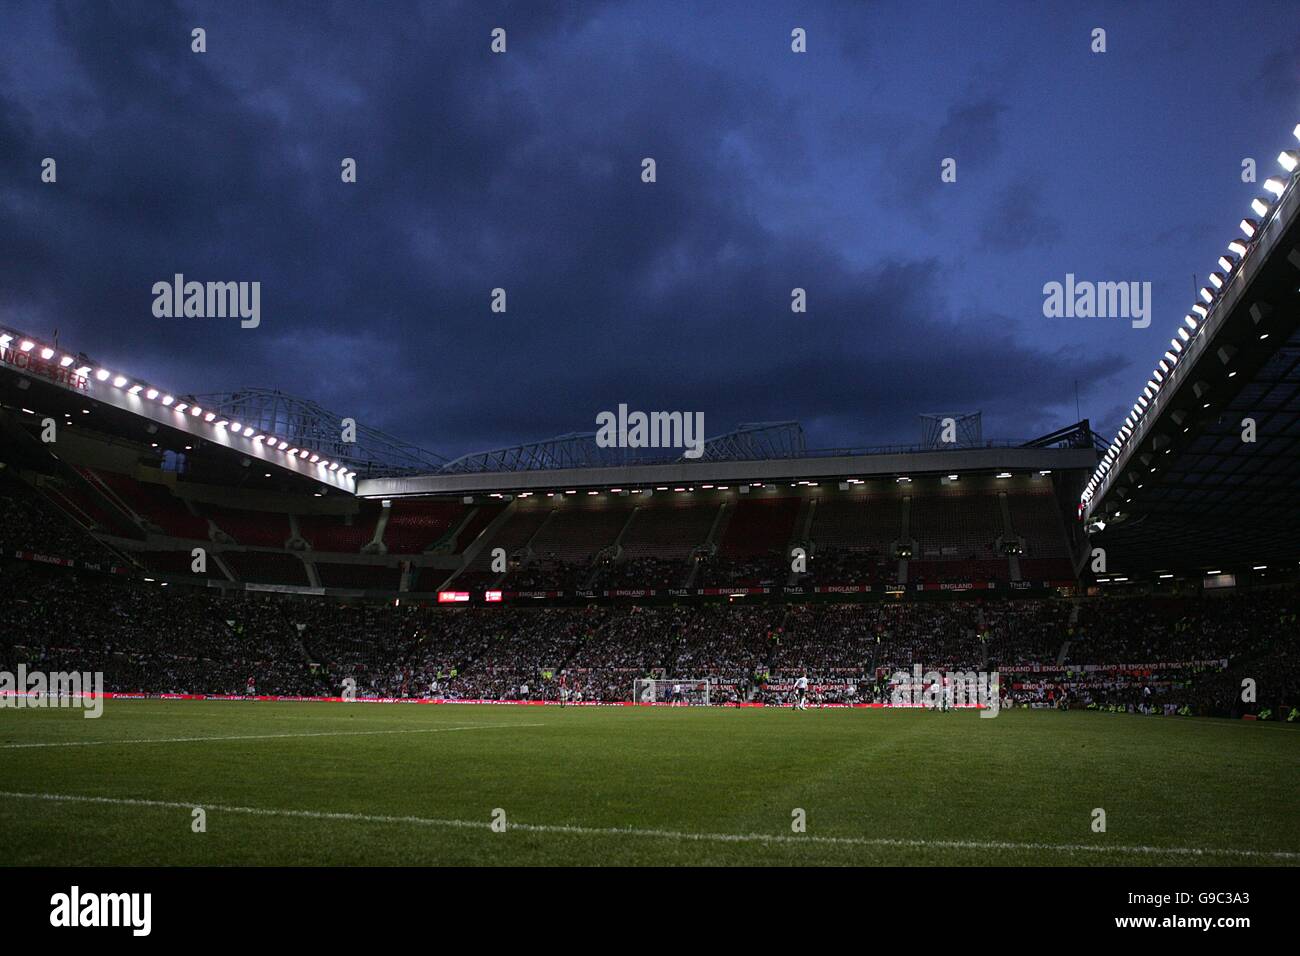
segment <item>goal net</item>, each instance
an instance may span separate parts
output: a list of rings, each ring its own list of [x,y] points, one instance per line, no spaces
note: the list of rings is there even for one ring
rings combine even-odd
[[[634,681],[633,703],[666,703],[688,705],[710,705],[710,682],[706,679],[685,679],[675,678],[665,679],[645,678]]]

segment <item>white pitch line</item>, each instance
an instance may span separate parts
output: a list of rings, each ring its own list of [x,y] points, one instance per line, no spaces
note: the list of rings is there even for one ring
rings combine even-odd
[[[431,733],[488,729],[508,729],[518,727],[542,727],[543,723],[518,723],[516,724],[477,725],[431,728],[391,730],[316,732],[249,735],[211,736],[84,741],[7,744],[0,745],[0,749],[17,749],[145,744],[211,741],[231,741],[294,738]]]
[[[775,834],[734,834],[617,827],[607,828],[508,822],[507,831],[583,836],[629,836],[700,842],[784,844],[814,844],[856,847],[878,847],[920,849],[995,850],[1023,850],[1074,853],[1109,853],[1138,855],[1290,860],[1300,859],[1300,852],[1232,849],[1141,846],[1094,844],[1062,844],[991,841],[939,840]],[[50,802],[84,803],[191,811],[195,809],[244,815],[379,824],[400,824],[439,828],[491,830],[491,821],[484,821],[235,806],[201,802],[186,802],[57,794],[0,791],[0,799],[22,799]]]

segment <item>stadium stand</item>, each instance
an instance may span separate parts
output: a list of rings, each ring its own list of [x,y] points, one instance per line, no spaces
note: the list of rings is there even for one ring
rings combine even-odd
[[[397,591],[399,586],[401,573],[400,568],[366,564],[344,564],[320,561],[315,564],[316,570],[322,586],[334,588]]]
[[[99,531],[119,537],[136,538],[141,536],[141,530],[114,508],[108,507],[102,498],[98,498],[89,486],[73,484],[51,479],[41,482],[40,491],[60,509],[82,527],[90,530]]]
[[[870,496],[863,494],[852,493],[840,495],[819,497],[814,511],[811,537],[819,548],[890,554],[894,543],[901,537],[901,498],[897,496]]]
[[[647,502],[640,504],[625,532],[621,543],[623,554],[630,559],[647,557],[668,560],[674,559],[683,560],[705,541],[718,514],[718,505],[683,497],[667,498],[657,495]]]
[[[1007,496],[1013,534],[1019,537],[1023,543],[1023,549],[1019,562],[1022,580],[1069,580],[1074,576],[1063,527],[1061,512],[1050,487],[1031,493],[1018,493]]]
[[[150,570],[162,574],[218,579],[224,577],[217,568],[209,563],[207,571],[197,575],[192,569],[194,560],[190,552],[179,550],[138,550],[131,552],[132,557]]]
[[[228,550],[221,553],[220,559],[240,581],[257,583],[306,587],[310,584],[304,564],[298,557],[289,554],[266,551],[242,551]]]
[[[592,588],[608,589],[682,588],[689,573],[689,566],[683,560],[643,556],[619,561],[611,556],[597,563]]]
[[[530,549],[539,559],[574,564],[589,564],[596,553],[614,543],[620,531],[626,524],[631,513],[630,509],[586,507],[579,505],[559,508],[551,519],[539,530],[530,543]]]
[[[995,544],[1004,533],[997,497],[988,492],[945,489],[925,494],[912,495],[910,532],[917,543],[915,558],[924,561],[969,560],[994,558]]]
[[[455,699],[554,700],[560,671],[589,700],[628,701],[635,678],[657,674],[709,678],[715,703],[788,703],[793,677],[807,674],[817,702],[854,702],[886,699],[891,675],[918,666],[957,670],[995,668],[1003,674],[1003,693],[1009,702],[1142,712],[1291,718],[1300,713],[1300,650],[1293,639],[1300,611],[1300,588],[1284,585],[1239,595],[1107,598],[1085,602],[1074,624],[1075,604],[1061,599],[674,606],[603,605],[561,608],[463,608],[356,606],[276,595],[222,597],[204,588],[161,588],[132,578],[5,560],[0,571],[12,599],[0,605],[0,663],[103,671],[111,691],[244,694],[251,677],[258,693],[333,694],[346,676],[367,696],[439,696]],[[1240,701],[1239,674],[1260,675],[1259,700]]]
[[[817,497],[811,528],[811,546],[808,558],[808,575],[799,582],[806,586],[872,584],[894,583],[897,579],[898,562],[893,549],[901,536],[902,518],[901,495],[842,494]]]
[[[494,502],[475,505],[471,515],[457,532],[454,547],[454,553],[459,554],[465,551],[496,519],[505,506],[499,503]]]
[[[551,508],[532,507],[516,511],[505,519],[505,523],[497,528],[495,534],[485,542],[475,558],[469,562],[453,583],[456,588],[476,587],[490,584],[502,576],[491,571],[492,552],[499,548],[505,551],[507,558],[513,557],[516,552],[525,546],[552,515]]]
[[[179,538],[205,541],[209,540],[209,525],[207,519],[195,515],[183,500],[178,498],[165,486],[110,472],[92,472],[96,479],[107,488],[134,513],[156,527],[162,534]]]
[[[390,554],[418,554],[436,545],[465,519],[466,508],[463,504],[437,501],[411,501],[399,500],[393,502],[384,535],[384,542]]]
[[[791,559],[787,546],[793,537],[795,521],[804,498],[784,497],[743,498],[736,504],[716,553],[702,560],[696,583],[705,587],[784,585],[791,573]]]
[[[285,546],[291,534],[288,516],[282,513],[235,509],[213,504],[204,504],[203,509],[221,531],[242,545],[279,548]]]
[[[340,516],[322,516],[300,515],[296,518],[299,534],[313,550],[342,553],[357,553],[373,540],[379,515],[377,509],[363,507],[351,522]]]
[[[57,508],[22,482],[13,479],[0,470],[0,512],[5,517],[0,523],[0,552],[11,556],[17,552],[28,552],[57,558],[95,563],[100,562],[125,563],[124,559],[109,550],[71,521]]]
[[[543,524],[529,542],[529,561],[509,573],[502,582],[503,588],[519,590],[575,589],[584,587],[593,576],[592,560],[597,553],[613,544],[632,513],[631,509],[614,507],[593,507],[576,503],[558,507],[550,519]]]

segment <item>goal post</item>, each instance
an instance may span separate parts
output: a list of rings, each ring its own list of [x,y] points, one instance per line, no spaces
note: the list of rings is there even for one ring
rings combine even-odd
[[[711,685],[708,679],[658,678],[642,678],[634,681],[633,694],[633,702],[639,704],[672,704],[706,706],[711,703]]]

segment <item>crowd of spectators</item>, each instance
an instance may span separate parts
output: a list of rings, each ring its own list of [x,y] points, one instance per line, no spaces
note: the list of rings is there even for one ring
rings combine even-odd
[[[522,591],[550,591],[555,590],[574,591],[585,587],[592,574],[592,568],[584,562],[567,561],[558,559],[535,559],[510,571],[501,582],[500,587],[505,590]]]
[[[798,583],[807,587],[825,585],[881,584],[896,582],[898,578],[898,559],[876,550],[868,550],[841,548],[813,548],[808,556],[807,573],[799,577]]]
[[[780,587],[786,585],[792,573],[792,558],[780,552],[761,555],[729,557],[721,554],[716,554],[699,558],[699,566],[694,584],[698,587]]]
[[[636,678],[710,679],[716,701],[785,701],[796,677],[809,676],[815,702],[879,700],[889,676],[910,669],[1001,672],[1004,691],[1014,703],[1163,711],[1168,707],[1202,714],[1287,713],[1300,702],[1297,626],[1300,591],[1281,587],[1222,597],[1122,598],[1079,602],[1051,599],[991,600],[593,605],[582,607],[441,607],[337,602],[314,597],[248,593],[235,595],[7,559],[0,564],[0,665],[7,669],[103,671],[109,691],[154,693],[336,695],[351,681],[359,696],[554,700],[563,675],[566,688],[590,701],[628,701]],[[1240,700],[1245,677],[1258,684],[1256,701]]]
[[[49,556],[100,564],[125,562],[75,525],[47,500],[20,481],[9,476],[6,469],[0,467],[0,513],[4,520],[0,522],[0,553],[11,556],[16,552],[25,551]]]
[[[653,557],[635,557],[619,562],[610,558],[599,561],[592,585],[593,589],[666,589],[683,587],[690,568],[684,560]]]

